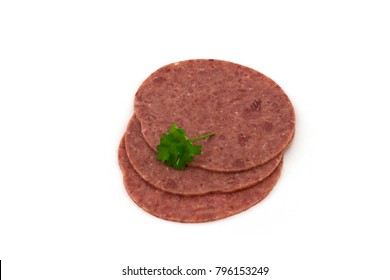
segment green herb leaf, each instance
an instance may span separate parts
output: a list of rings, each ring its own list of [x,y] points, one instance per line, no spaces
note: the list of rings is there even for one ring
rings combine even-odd
[[[166,163],[170,166],[174,167],[175,169],[184,170],[186,165],[187,164],[194,160],[193,156],[201,154],[201,145],[193,145],[192,142],[206,138],[214,135],[214,133],[210,133],[196,138],[190,139],[186,136],[184,129],[177,127],[176,124],[172,124],[168,131],[168,134],[163,134],[160,140],[160,143],[157,147],[157,157],[161,162]]]

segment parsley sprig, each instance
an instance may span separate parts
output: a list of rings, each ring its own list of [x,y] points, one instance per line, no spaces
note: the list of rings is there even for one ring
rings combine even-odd
[[[187,164],[194,160],[193,156],[201,154],[201,145],[193,145],[192,143],[199,140],[204,139],[215,134],[214,133],[210,133],[202,136],[190,139],[186,135],[184,129],[180,128],[175,124],[172,124],[168,131],[168,134],[163,134],[160,140],[160,143],[157,147],[157,157],[161,162],[166,163],[176,169],[180,170],[184,170],[186,165]]]

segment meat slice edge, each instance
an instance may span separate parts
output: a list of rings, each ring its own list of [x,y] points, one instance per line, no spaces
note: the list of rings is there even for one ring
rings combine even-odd
[[[185,171],[177,170],[162,163],[156,157],[156,152],[150,148],[143,137],[139,123],[134,114],[128,125],[125,135],[125,145],[127,154],[131,164],[134,169],[143,179],[157,188],[171,193],[185,195],[199,195],[216,192],[232,192],[250,187],[260,182],[270,175],[276,169],[282,158],[282,154],[263,165],[246,171],[231,173],[214,172],[196,167],[187,167]]]

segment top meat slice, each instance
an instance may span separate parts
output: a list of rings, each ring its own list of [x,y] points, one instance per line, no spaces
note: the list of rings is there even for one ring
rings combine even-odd
[[[147,78],[140,87],[135,96],[135,113],[141,124],[142,132],[147,142],[155,151],[161,136],[174,123],[185,130],[189,139],[212,132],[214,136],[196,142],[197,145],[202,145],[202,154],[194,157],[196,158],[190,165],[213,171],[224,172],[235,172],[250,169],[266,163],[284,151],[294,134],[295,126],[295,118],[293,106],[284,91],[272,80],[259,72],[244,66],[225,61],[200,59],[179,62],[167,65],[159,69]]]

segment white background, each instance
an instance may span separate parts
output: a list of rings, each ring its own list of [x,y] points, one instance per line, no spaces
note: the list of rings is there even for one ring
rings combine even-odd
[[[389,172],[389,131],[390,18],[387,1],[198,1],[0,1],[0,255],[3,279],[135,279],[121,274],[124,267],[190,267],[212,269],[216,266],[269,266],[271,272],[265,277],[246,276],[241,279],[390,279]],[[224,220],[202,224],[180,224],[157,219],[137,207],[126,194],[117,162],[117,146],[133,111],[133,97],[140,83],[153,71],[168,63],[191,58],[211,58],[228,60],[254,68],[275,80],[287,93],[295,106],[297,121],[295,141],[286,155],[282,176],[274,190],[266,200],[246,212]],[[228,279],[210,274],[202,277],[180,277],[176,279]]]

